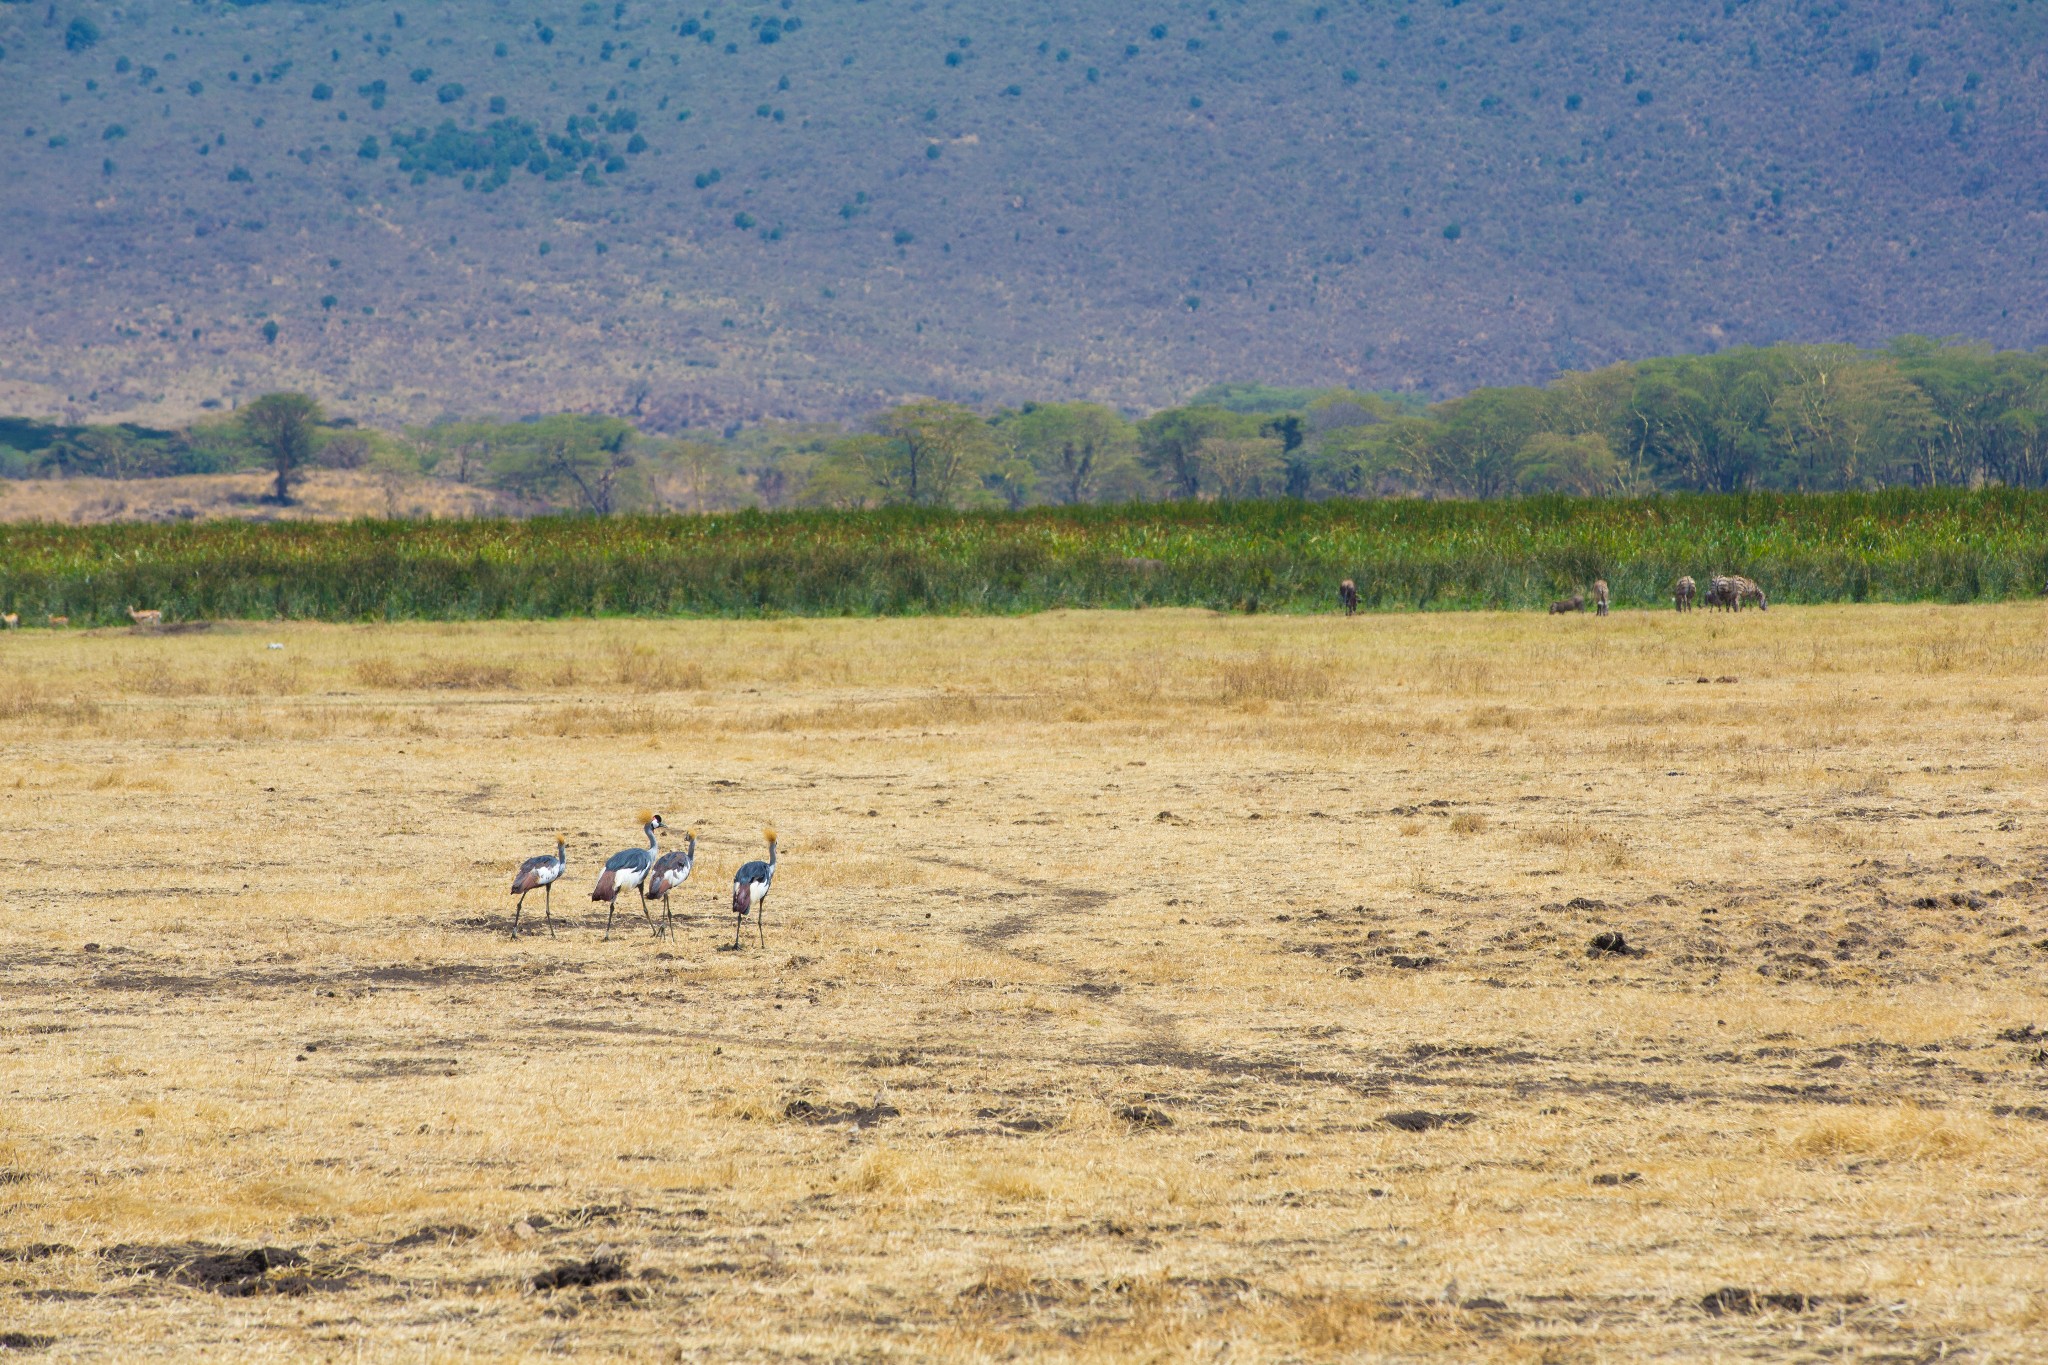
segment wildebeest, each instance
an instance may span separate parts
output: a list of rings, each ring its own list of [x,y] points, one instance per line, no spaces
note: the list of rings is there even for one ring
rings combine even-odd
[[[1560,614],[1572,612],[1583,612],[1585,605],[1584,595],[1575,594],[1568,598],[1553,602],[1549,609],[1549,614]]]
[[[1346,616],[1350,616],[1355,614],[1358,602],[1358,592],[1354,581],[1350,579],[1344,579],[1339,586],[1339,597]]]
[[[1676,611],[1683,612],[1693,609],[1697,592],[1697,584],[1691,576],[1681,576],[1676,582],[1674,589],[1674,603]]]
[[[1610,599],[1608,583],[1603,579],[1595,581],[1593,585],[1593,594],[1597,616],[1605,617],[1609,612]]]

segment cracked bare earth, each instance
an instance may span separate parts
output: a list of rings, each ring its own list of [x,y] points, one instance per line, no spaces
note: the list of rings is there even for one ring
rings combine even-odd
[[[1158,612],[887,622],[633,622],[357,627],[223,625],[171,635],[22,631],[0,636],[0,824],[12,862],[0,899],[0,1356],[63,1359],[534,1356],[760,1359],[2048,1360],[2048,781],[2048,608],[2021,604],[1548,618],[1481,615],[1302,619]],[[647,809],[700,839],[673,935],[654,934],[629,896],[609,940],[588,889]],[[734,938],[728,884],[772,824],[782,837],[765,929]],[[569,873],[511,929],[513,869],[563,835]]]

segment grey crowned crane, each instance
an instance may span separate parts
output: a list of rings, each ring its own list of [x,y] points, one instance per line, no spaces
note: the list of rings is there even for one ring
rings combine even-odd
[[[670,892],[683,884],[693,871],[695,843],[694,830],[685,833],[686,847],[683,851],[672,850],[661,855],[654,864],[646,883],[646,893],[649,897],[660,900],[664,906],[663,932],[672,932],[673,919],[669,903]]]
[[[544,889],[544,914],[550,935],[554,936],[551,914],[551,885],[565,870],[565,840],[558,835],[556,852],[553,856],[541,855],[527,859],[522,863],[511,887],[511,893],[520,896],[510,932],[515,939],[518,934],[519,919],[525,896],[535,889]]]
[[[609,858],[591,895],[591,899],[608,905],[607,923],[604,937],[608,940],[613,921],[616,897],[627,890],[639,890],[644,915],[652,928],[653,922],[645,901],[645,883],[658,855],[657,832],[666,828],[661,816],[656,814],[644,819],[643,827],[648,843],[647,848],[622,850]]]
[[[733,886],[733,912],[735,916],[735,948],[739,947],[741,926],[751,910],[755,915],[761,946],[765,947],[765,914],[764,901],[775,874],[777,851],[777,835],[773,829],[763,831],[770,853],[767,861],[754,860],[745,864],[736,871]]]

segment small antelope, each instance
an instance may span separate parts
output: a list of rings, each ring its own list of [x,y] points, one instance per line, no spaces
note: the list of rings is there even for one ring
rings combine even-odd
[[[1596,610],[1596,615],[1603,617],[1609,614],[1610,599],[1609,592],[1609,587],[1605,579],[1594,581],[1593,588],[1593,594]]]
[[[10,630],[19,628],[19,615],[15,613],[0,614],[0,626]]]
[[[49,615],[47,619],[50,627],[55,628],[64,628],[69,626],[69,617],[64,615]]]
[[[1674,590],[1674,603],[1676,611],[1683,612],[1694,609],[1697,587],[1696,581],[1690,576],[1682,576],[1676,582]]]
[[[162,627],[162,611],[153,609],[147,610],[138,610],[131,604],[127,609],[135,630],[154,630]]]
[[[1358,601],[1358,593],[1354,579],[1345,579],[1339,585],[1339,597],[1346,616],[1356,615]]]
[[[1549,614],[1561,614],[1573,612],[1583,612],[1585,605],[1585,600],[1583,594],[1574,594],[1572,597],[1553,602],[1549,609]]]

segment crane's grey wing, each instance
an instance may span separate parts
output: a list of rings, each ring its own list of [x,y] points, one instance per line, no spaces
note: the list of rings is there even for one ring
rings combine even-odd
[[[744,864],[737,872],[735,878],[737,884],[767,881],[769,865],[763,861],[756,860]]]
[[[628,849],[615,854],[605,863],[605,870],[614,872],[647,867],[649,860],[648,851],[644,849]]]

